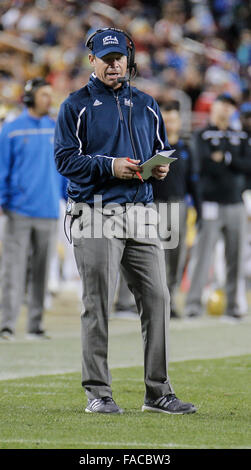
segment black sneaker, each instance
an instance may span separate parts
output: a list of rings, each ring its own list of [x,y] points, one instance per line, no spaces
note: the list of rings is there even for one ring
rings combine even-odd
[[[196,407],[192,404],[183,402],[177,398],[175,394],[170,394],[161,397],[155,400],[145,402],[142,407],[142,411],[146,411],[161,412],[171,414],[185,414],[194,413],[197,411]]]
[[[38,330],[36,331],[27,333],[26,338],[28,340],[48,340],[52,338],[43,330]]]
[[[8,328],[3,328],[0,332],[0,339],[2,339],[8,341],[13,341],[15,338],[14,334],[12,330]]]
[[[170,313],[170,318],[175,319],[180,319],[180,317],[175,309],[171,308]]]
[[[103,398],[90,399],[88,400],[88,404],[85,410],[85,412],[90,413],[119,414],[123,414],[123,410],[120,408],[118,406],[111,397],[101,397]]]
[[[202,314],[194,311],[191,312],[186,315],[186,318],[190,319],[194,319],[202,317]]]

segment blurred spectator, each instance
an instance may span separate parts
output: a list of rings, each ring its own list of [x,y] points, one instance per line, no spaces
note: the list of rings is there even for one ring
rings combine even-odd
[[[206,120],[213,100],[220,92],[228,91],[241,103],[243,89],[250,89],[251,78],[250,31],[251,7],[249,1],[231,0],[151,0],[104,0],[100,1],[60,0],[3,0],[0,5],[0,92],[2,96],[0,116],[13,109],[19,109],[22,88],[26,80],[40,75],[47,79],[53,85],[53,104],[56,115],[60,104],[68,94],[87,82],[89,75],[88,52],[84,50],[84,36],[99,27],[117,26],[128,31],[132,36],[137,48],[138,76],[134,83],[140,82],[140,87],[147,92],[153,88],[154,96],[162,103],[175,97],[165,97],[166,89],[173,88],[185,91],[191,99],[193,115],[192,126],[197,127],[201,118]]]
[[[43,79],[37,78],[27,82],[23,99],[27,107],[17,118],[3,125],[0,136],[1,155],[0,162],[0,215],[5,218],[4,223],[2,249],[2,280],[1,284],[2,296],[1,328],[0,335],[1,339],[9,340],[14,338],[17,320],[22,305],[25,288],[28,282],[28,305],[27,338],[32,339],[48,338],[43,328],[44,303],[47,284],[47,277],[53,237],[56,229],[56,222],[59,216],[59,200],[65,196],[65,187],[66,179],[59,175],[55,167],[53,148],[55,122],[48,114],[51,104],[52,90],[50,85]]]
[[[251,172],[246,174],[246,189],[243,194],[243,198],[246,212],[247,222],[247,236],[245,248],[245,257],[244,255],[245,263],[245,276],[249,289],[251,286]],[[247,141],[248,155],[251,162],[251,102],[244,102],[240,108],[240,119],[243,131],[245,131],[248,136]]]
[[[170,207],[170,203],[178,202],[179,217],[178,236],[179,242],[177,248],[165,250],[165,254],[167,275],[167,283],[170,292],[171,308],[171,318],[179,318],[178,310],[176,302],[176,298],[181,282],[185,265],[186,257],[186,234],[187,206],[186,199],[189,194],[192,198],[197,214],[197,223],[200,219],[201,215],[201,207],[198,172],[197,164],[189,146],[183,140],[181,134],[181,119],[179,102],[175,101],[171,101],[162,109],[162,113],[167,133],[169,143],[176,151],[175,155],[178,159],[172,166],[171,170],[163,182],[153,181],[153,188],[154,198],[157,203],[162,202],[167,203],[167,218]]]
[[[193,147],[200,166],[200,174],[202,198],[202,218],[197,239],[193,248],[188,268],[191,284],[186,298],[185,312],[188,317],[196,317],[203,314],[202,295],[208,279],[210,266],[216,243],[221,233],[225,243],[225,256],[227,268],[226,281],[227,308],[225,312],[228,318],[240,319],[243,313],[240,309],[238,293],[239,281],[243,279],[243,251],[245,239],[245,216],[242,195],[245,188],[245,172],[251,172],[251,162],[247,150],[247,136],[245,132],[233,130],[229,125],[230,118],[235,108],[236,104],[232,97],[227,93],[218,96],[214,102],[211,111],[209,124],[204,128],[196,132],[193,137]]]
[[[237,58],[239,62],[242,67],[246,67],[250,65],[251,63],[251,31],[246,29],[241,32],[240,39],[240,41],[237,50]]]

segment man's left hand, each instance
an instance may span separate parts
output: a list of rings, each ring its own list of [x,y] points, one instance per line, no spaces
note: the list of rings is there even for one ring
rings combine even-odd
[[[167,165],[163,165],[154,167],[152,171],[152,176],[159,180],[163,180],[167,175],[169,171],[169,164]]]

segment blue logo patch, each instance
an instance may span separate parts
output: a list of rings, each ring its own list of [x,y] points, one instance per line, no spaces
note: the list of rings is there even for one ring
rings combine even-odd
[[[185,160],[188,159],[188,152],[186,150],[182,150],[180,153],[181,158]]]

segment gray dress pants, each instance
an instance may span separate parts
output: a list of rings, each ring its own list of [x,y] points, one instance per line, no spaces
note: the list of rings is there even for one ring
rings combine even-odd
[[[210,211],[202,220],[202,224],[197,236],[191,255],[188,270],[191,282],[189,290],[187,295],[185,307],[185,315],[189,315],[193,314],[198,315],[202,314],[202,306],[201,299],[203,290],[206,285],[209,274],[209,270],[213,260],[215,246],[221,232],[225,243],[226,275],[226,285],[227,307],[225,314],[230,315],[240,314],[237,294],[239,280],[243,275],[243,258],[245,239],[245,219],[244,204],[219,205],[217,209],[217,214],[210,215]]]
[[[167,273],[167,283],[169,288],[170,294],[171,310],[177,310],[176,301],[176,297],[178,289],[181,283],[185,265],[187,249],[186,248],[186,236],[187,230],[186,226],[187,214],[187,206],[185,202],[179,202],[179,223],[178,232],[179,242],[177,247],[172,249],[166,249],[165,252],[166,267]],[[172,227],[172,230],[175,230],[175,227]]]
[[[126,312],[130,312],[137,313],[137,309],[134,295],[132,293],[126,281],[125,276],[123,273],[123,267],[120,272],[117,289],[117,298],[113,308],[115,312],[119,311]]]
[[[109,238],[105,236],[98,238],[81,236],[81,230],[89,224],[93,225],[92,221],[86,220],[84,212],[73,224],[72,229],[75,259],[83,285],[83,309],[81,314],[82,334],[82,384],[85,389],[88,398],[111,396],[111,377],[107,363],[108,347],[108,318],[113,304],[117,281],[121,264],[129,285],[132,286],[141,320],[144,355],[144,376],[147,399],[153,399],[173,392],[168,376],[168,330],[170,313],[169,296],[166,279],[164,253],[157,238],[121,237]],[[110,215],[102,215],[103,223],[107,221]]]
[[[48,268],[48,263],[50,251],[50,244],[53,231],[56,229],[56,219],[31,218],[9,211],[7,211],[6,216],[3,233],[2,256],[2,306],[1,329],[7,328],[15,332],[17,319],[23,302],[26,283],[28,286],[28,292],[27,301],[28,305],[27,324],[27,332],[35,332],[42,328],[44,305]]]
[[[169,289],[171,310],[177,311],[176,300],[177,293],[181,283],[185,265],[187,252],[186,241],[187,227],[186,229],[187,215],[187,205],[184,201],[180,201],[177,205],[179,213],[179,223],[177,226],[173,225],[168,229],[172,231],[173,236],[178,239],[178,244],[176,248],[166,248],[165,251],[166,270],[167,278],[167,284]],[[129,289],[122,270],[119,281],[117,292],[118,297],[114,307],[116,311],[129,311],[136,312],[135,298],[134,297]],[[175,230],[177,233],[173,234]],[[170,206],[170,204],[166,206]]]

